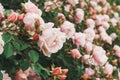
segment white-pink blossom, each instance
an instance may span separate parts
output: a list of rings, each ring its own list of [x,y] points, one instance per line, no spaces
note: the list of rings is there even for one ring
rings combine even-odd
[[[87,52],[89,55],[90,51],[92,51],[92,48],[93,46],[91,42],[86,42],[85,47],[86,52]]]
[[[92,42],[93,42],[95,36],[95,32],[94,29],[90,28],[88,28],[84,30],[84,32],[86,35],[86,40]]]
[[[112,39],[113,40],[115,40],[117,38],[117,34],[115,33],[111,33],[110,36]]]
[[[82,9],[78,8],[75,10],[74,20],[75,18],[75,23],[80,23],[84,18],[84,11]]]
[[[94,28],[95,26],[95,21],[92,19],[87,19],[86,22],[87,27]]]
[[[111,64],[107,63],[106,63],[104,67],[104,73],[110,75],[112,74],[113,70],[113,66]]]
[[[108,58],[105,53],[107,52],[103,49],[103,48],[99,46],[95,46],[93,50],[93,55],[94,59],[97,63],[99,65],[103,65],[107,62]],[[101,58],[102,58],[102,59],[101,60]]]
[[[115,55],[119,57],[120,57],[120,46],[116,45],[115,44],[113,48],[115,51]]]
[[[70,52],[72,57],[75,58],[79,59],[82,55],[80,53],[78,49],[72,49]]]
[[[67,38],[70,39],[68,38],[72,38],[73,34],[74,36],[75,30],[74,24],[68,21],[65,21],[60,27],[60,28],[62,32],[66,33]]]
[[[75,33],[73,37],[73,42],[75,45],[84,47],[84,46],[86,42],[86,35],[84,33],[78,32],[80,33]]]
[[[74,6],[79,3],[78,0],[67,0],[67,2],[71,4],[73,6]]]
[[[94,75],[95,72],[92,68],[88,67],[90,68],[85,68],[85,73],[89,75],[90,76]]]
[[[51,54],[54,53],[58,52],[58,50],[59,50],[63,47],[63,43],[66,41],[66,37],[65,33],[61,32],[59,28],[51,28],[49,29],[44,29],[46,30],[42,31],[42,35],[40,36],[39,37],[38,45],[43,52],[44,55],[50,57]]]
[[[5,71],[1,71],[2,75],[3,75],[3,79],[1,80],[11,80],[11,79],[8,74],[9,73],[5,73]]]

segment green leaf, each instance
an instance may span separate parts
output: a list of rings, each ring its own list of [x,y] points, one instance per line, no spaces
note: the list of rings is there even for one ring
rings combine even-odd
[[[32,50],[31,50],[28,55],[29,55],[30,58],[34,63],[38,61],[39,59],[39,55],[36,51]]]
[[[6,57],[7,58],[13,55],[14,51],[13,47],[11,43],[9,43],[5,45],[4,48],[4,54]]]
[[[4,34],[2,36],[4,42],[7,43],[12,39],[12,36],[8,33]]]
[[[32,64],[32,69],[37,73],[35,74],[40,75],[41,71],[39,64]]]
[[[18,42],[14,41],[12,43],[14,47],[18,50],[20,50],[20,44]]]
[[[4,79],[3,78],[3,76],[1,72],[0,73],[0,80]]]
[[[21,60],[19,64],[20,64],[20,66],[24,72],[26,69],[29,69],[27,68],[31,65],[30,64],[27,60]]]
[[[26,42],[20,41],[19,42],[20,46],[20,50],[24,50],[28,48],[29,46],[30,48],[30,45],[25,43]]]

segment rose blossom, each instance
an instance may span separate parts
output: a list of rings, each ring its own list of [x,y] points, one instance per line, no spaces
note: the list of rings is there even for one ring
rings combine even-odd
[[[74,5],[78,4],[78,0],[67,0],[67,2],[71,4],[72,6],[76,6]]]
[[[112,74],[113,70],[113,66],[111,64],[107,63],[106,64],[104,68],[104,73],[110,75]]]
[[[51,53],[55,53],[59,51],[57,50],[59,50],[63,47],[63,43],[66,41],[66,37],[65,33],[61,32],[59,28],[49,28],[51,29],[46,29],[43,31],[41,36],[39,36],[38,46],[39,46],[42,51],[43,51],[44,55],[50,57]]]
[[[28,1],[28,2],[24,4],[23,5],[25,9],[25,12],[30,13],[35,13],[39,15],[40,17],[42,15],[42,11],[39,9],[38,8],[38,7],[29,0]]]
[[[110,26],[108,22],[103,22],[102,25],[105,29],[106,30],[108,30]]]
[[[114,18],[113,18],[111,19],[110,20],[110,21],[113,27],[116,26],[118,21]]]
[[[110,36],[112,39],[113,40],[115,40],[117,38],[117,34],[115,33],[111,33]]]
[[[15,22],[16,21],[18,16],[17,17],[17,13],[13,12],[8,16],[8,21],[13,22]]]
[[[81,55],[78,49],[72,49],[71,52],[70,52],[72,57],[75,58],[79,59],[81,56]]]
[[[66,75],[59,75],[60,80],[64,80],[68,77]]]
[[[2,54],[4,50],[3,46],[4,48],[4,42],[2,38],[2,33],[0,31],[0,54]]]
[[[61,67],[57,67],[53,69],[52,72],[53,75],[58,75],[62,73],[62,71]]]
[[[84,33],[78,32],[80,33],[75,33],[73,37],[73,42],[75,45],[84,47],[84,46],[86,42],[86,35]]]
[[[70,12],[71,5],[68,4],[64,6],[64,8],[66,12]]]
[[[31,13],[27,13],[24,18],[23,21],[29,34],[33,35],[35,31],[35,23],[38,22],[41,24],[39,25],[38,23],[38,27],[43,24],[44,24],[44,22],[42,18],[37,14]]]
[[[4,16],[4,12],[3,14],[4,9],[1,3],[0,4],[0,21]]]
[[[92,45],[93,46],[91,42],[86,42],[85,47],[86,52],[89,54],[92,49]]]
[[[1,71],[2,75],[3,75],[3,79],[1,80],[11,80],[11,79],[7,73],[4,72],[6,71]]]
[[[95,23],[93,19],[87,19],[86,22],[87,27],[94,28],[95,27]]]
[[[95,36],[95,32],[94,29],[90,28],[88,28],[84,30],[84,32],[86,35],[86,40],[92,42],[93,41]]]
[[[66,35],[69,40],[70,37],[71,39],[74,33],[75,33],[75,29],[74,24],[68,21],[65,21],[60,27],[61,31],[65,33],[66,33]]]
[[[85,68],[85,73],[89,75],[90,76],[94,75],[95,71],[94,73],[94,70],[89,67],[90,68]]]
[[[120,57],[120,47],[118,45],[114,45],[113,50],[114,48],[116,56]]]
[[[95,48],[93,50],[93,56],[98,65],[103,65],[107,62],[108,58],[105,54],[106,52],[103,48],[99,46],[95,46]],[[102,58],[102,59],[101,60],[101,58]]]
[[[84,11],[82,9],[78,8],[75,10],[75,13],[74,17],[75,23],[80,23],[84,18]]]

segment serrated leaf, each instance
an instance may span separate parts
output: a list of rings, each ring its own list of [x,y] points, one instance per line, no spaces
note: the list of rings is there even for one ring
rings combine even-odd
[[[12,39],[12,36],[10,34],[6,33],[7,34],[3,34],[2,37],[4,42],[7,43]]]
[[[14,41],[12,43],[14,47],[18,50],[20,50],[20,44],[18,42]]]
[[[19,64],[20,64],[20,66],[24,72],[27,68],[28,70],[28,68],[30,65],[28,61],[24,60],[25,61],[21,60]]]
[[[11,43],[9,43],[5,45],[4,48],[4,54],[6,58],[7,58],[13,55],[14,51],[13,47]]]
[[[28,53],[28,55],[30,58],[34,63],[38,61],[39,59],[39,55],[36,51],[32,50]]]

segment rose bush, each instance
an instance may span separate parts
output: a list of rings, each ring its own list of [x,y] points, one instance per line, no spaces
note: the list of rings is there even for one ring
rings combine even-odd
[[[115,79],[116,80],[120,80],[120,5],[110,2],[110,3],[106,0],[64,0],[66,1],[60,0],[40,0],[42,1],[37,0],[33,2],[29,0],[21,4],[22,8],[16,9],[16,10],[4,8],[2,3],[0,5],[0,80],[111,80]],[[4,3],[5,0],[0,2]]]

